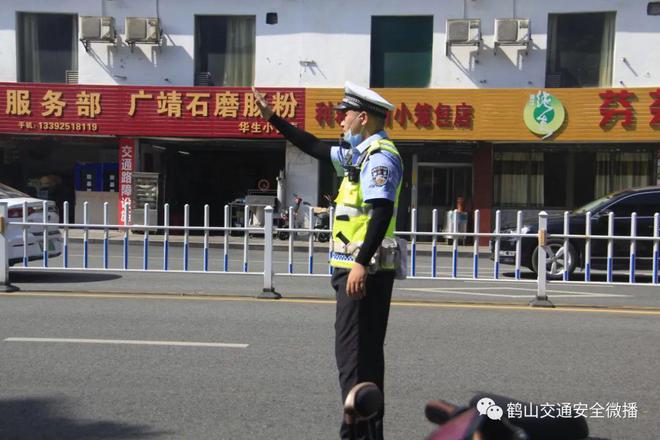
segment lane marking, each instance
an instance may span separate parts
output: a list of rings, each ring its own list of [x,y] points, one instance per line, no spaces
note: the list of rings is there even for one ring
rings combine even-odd
[[[202,347],[227,348],[248,348],[248,344],[208,342],[165,341],[143,340],[126,340],[104,339],[86,339],[64,338],[40,338],[18,337],[10,337],[3,340],[6,342],[30,342],[63,343],[96,344],[127,345],[169,346]]]
[[[291,303],[333,305],[337,302],[333,299],[283,298],[275,300],[252,298],[240,296],[217,296],[195,295],[165,294],[152,294],[138,293],[134,294],[118,293],[91,293],[23,292],[15,293],[0,293],[0,297],[46,297],[59,298],[128,299],[135,300],[139,299],[158,300],[191,301],[208,301],[271,303]],[[510,310],[534,312],[562,312],[622,314],[637,315],[660,316],[660,308],[651,306],[621,307],[597,307],[585,305],[558,306],[554,308],[533,307],[526,305],[502,304],[444,303],[416,301],[394,300],[391,305],[397,307],[441,308],[458,309],[505,310]]]
[[[480,290],[516,290],[530,292],[535,292],[537,289],[513,288],[500,287],[498,288],[490,288],[486,287],[482,288],[432,288],[400,288],[397,290],[404,290],[428,293],[442,293],[459,295],[472,296],[500,297],[505,298],[522,298],[529,295],[519,294],[507,294],[482,292],[464,291],[461,289]],[[596,298],[601,297],[605,298],[610,297],[632,297],[632,295],[622,294],[613,294],[593,292],[584,292],[553,290],[547,290],[548,293],[556,294],[555,296],[562,298]]]

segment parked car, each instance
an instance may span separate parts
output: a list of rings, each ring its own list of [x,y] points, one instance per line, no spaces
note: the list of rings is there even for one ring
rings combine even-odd
[[[637,236],[653,236],[654,214],[660,211],[660,187],[646,187],[618,191],[589,203],[569,214],[569,234],[585,234],[586,213],[591,211],[591,235],[608,235],[608,218],[610,212],[614,213],[614,236],[629,236],[631,231],[631,213],[637,213]],[[570,239],[566,250],[563,238],[553,238],[554,234],[564,234],[564,215],[549,215],[548,220],[548,238],[547,275],[549,279],[561,279],[566,271],[571,275],[577,267],[585,268],[585,239]],[[521,265],[529,268],[536,273],[538,258],[538,240],[535,236],[523,238],[521,242]],[[590,265],[592,269],[607,270],[607,239],[595,239],[592,236]],[[630,240],[613,240],[613,269],[628,269],[630,260]],[[649,240],[636,241],[636,269],[651,269],[653,260],[653,242]],[[516,238],[503,237],[500,241],[500,264],[515,264]],[[538,234],[538,218],[523,222],[522,234]],[[501,229],[503,233],[516,232],[514,226]],[[490,241],[491,259],[494,259],[494,240]]]
[[[35,198],[7,185],[0,183],[0,202],[8,203],[8,222],[23,221],[23,203],[27,202],[27,222],[43,223],[43,204],[44,200]],[[9,242],[9,266],[23,261],[24,251],[24,245],[23,228],[19,225],[9,224],[6,231],[6,237]],[[43,234],[44,228],[40,226],[29,226],[27,230],[27,256],[30,261],[43,259]],[[48,227],[47,243],[48,257],[56,257],[62,253],[62,235],[57,227]],[[47,201],[48,212],[47,217],[49,223],[59,223],[59,218],[54,201]]]

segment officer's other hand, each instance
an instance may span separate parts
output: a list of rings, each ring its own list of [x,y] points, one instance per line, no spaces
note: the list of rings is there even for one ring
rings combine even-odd
[[[267,102],[265,98],[265,94],[258,92],[256,88],[252,85],[252,91],[255,98],[256,103],[261,112],[263,118],[267,120],[271,117],[274,113],[272,109]]]
[[[366,294],[365,286],[367,273],[366,267],[356,262],[349,273],[347,281],[347,285],[346,290],[348,296],[354,299],[359,299],[363,298]]]

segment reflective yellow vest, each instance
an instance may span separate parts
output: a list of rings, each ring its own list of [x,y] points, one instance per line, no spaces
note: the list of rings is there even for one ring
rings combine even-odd
[[[341,268],[351,268],[365,238],[368,226],[372,213],[372,204],[364,202],[360,182],[351,182],[346,173],[339,188],[339,192],[335,200],[336,204],[332,233],[333,239],[330,266]],[[391,153],[401,161],[400,153],[389,139],[381,139],[372,143],[361,156],[356,165],[362,170],[370,155],[381,150]],[[393,239],[396,222],[396,215],[401,184],[401,180],[396,191],[396,197],[394,203],[394,212],[389,224],[385,237]],[[379,267],[379,269],[393,269],[393,267]]]

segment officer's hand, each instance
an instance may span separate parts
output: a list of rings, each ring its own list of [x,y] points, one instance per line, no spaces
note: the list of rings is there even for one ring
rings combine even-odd
[[[355,299],[359,299],[363,298],[366,294],[365,286],[367,273],[366,267],[356,262],[355,262],[348,276],[346,290],[348,296]]]
[[[265,98],[265,94],[259,93],[253,85],[252,90],[255,100],[255,101],[261,112],[263,118],[267,120],[271,117],[274,113],[272,109],[267,102]]]

